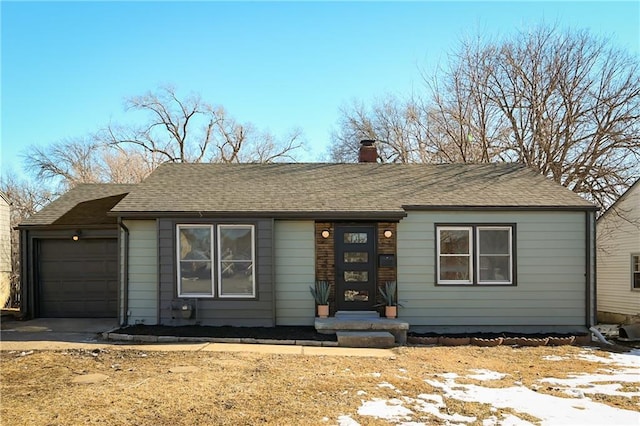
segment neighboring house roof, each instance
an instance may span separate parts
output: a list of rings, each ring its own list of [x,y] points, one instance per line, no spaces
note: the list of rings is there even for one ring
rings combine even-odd
[[[130,184],[79,184],[32,216],[21,222],[19,226],[68,225],[89,225],[116,224],[116,218],[107,216],[107,212],[129,192],[136,185]]]
[[[630,194],[637,188],[640,188],[640,177],[612,204],[612,205],[608,207],[606,211],[598,218],[596,222],[598,222],[602,219],[610,212],[615,210],[616,206],[620,203]]]
[[[296,164],[162,164],[145,181],[138,185],[112,209],[112,214],[151,216],[181,213],[284,217],[304,216],[344,218],[368,217],[403,217],[409,209],[515,208],[588,210],[597,208],[569,190],[523,166],[511,164],[449,164],[443,165],[363,163],[347,164],[300,163]]]
[[[9,205],[11,204],[9,199],[7,195],[4,192],[0,191],[0,200],[4,201],[7,204],[5,205]]]

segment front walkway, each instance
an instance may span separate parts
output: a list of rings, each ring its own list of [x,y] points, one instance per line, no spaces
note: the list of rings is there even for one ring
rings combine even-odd
[[[117,321],[113,319],[52,319],[40,318],[27,321],[3,320],[0,329],[0,351],[5,352],[9,351],[20,352],[55,350],[127,350],[167,352],[171,351],[234,352],[248,352],[270,354],[283,354],[313,356],[346,356],[392,358],[398,356],[394,351],[385,349],[353,348],[338,347],[256,344],[199,342],[157,343],[132,344],[102,339],[103,334],[117,328]]]

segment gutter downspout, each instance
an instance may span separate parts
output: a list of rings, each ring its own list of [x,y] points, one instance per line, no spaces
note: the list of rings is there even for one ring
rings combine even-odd
[[[129,230],[119,216],[118,221],[119,226],[124,232],[124,236],[123,261],[122,265],[123,287],[122,291],[123,313],[123,319],[120,326],[124,326],[128,325],[128,301],[129,279],[128,273],[129,265]]]
[[[585,317],[585,324],[588,329],[592,328],[590,311],[591,310],[590,273],[591,266],[590,263],[590,223],[589,212],[585,212],[585,294],[585,304],[586,308]]]

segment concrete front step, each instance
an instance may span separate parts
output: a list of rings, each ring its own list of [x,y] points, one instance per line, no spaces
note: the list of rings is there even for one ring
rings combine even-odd
[[[388,332],[395,336],[396,342],[401,345],[406,345],[407,333],[409,327],[409,323],[398,319],[393,319],[381,318],[376,311],[338,311],[334,317],[326,318],[316,318],[314,324],[317,331],[323,334],[333,334],[340,331],[369,332]]]
[[[391,333],[382,331],[337,331],[336,333],[338,342],[338,346],[342,347],[365,348],[392,348],[395,344],[395,338]]]
[[[376,318],[380,318],[379,312],[375,311],[337,311],[334,316],[335,318],[340,319],[347,319],[345,320],[354,319],[363,319]]]

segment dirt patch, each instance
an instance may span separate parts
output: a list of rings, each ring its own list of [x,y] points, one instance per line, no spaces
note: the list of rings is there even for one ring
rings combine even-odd
[[[337,424],[339,415],[347,415],[361,424],[372,425],[391,424],[386,420],[357,413],[363,401],[408,397],[415,398],[421,394],[438,394],[439,390],[428,384],[424,379],[441,377],[447,373],[458,373],[461,382],[500,387],[539,385],[543,377],[565,378],[572,373],[594,373],[609,366],[579,358],[583,348],[569,346],[521,348],[504,347],[486,348],[465,346],[452,348],[438,347],[429,348],[411,347],[396,348],[394,357],[388,359],[216,352],[161,352],[113,349],[92,351],[36,352],[26,355],[4,351],[0,355],[2,404],[0,408],[0,419],[10,419],[11,425],[42,424],[94,424],[112,425],[129,424],[149,425],[168,424],[270,425]],[[482,424],[482,419],[511,413],[511,409],[497,409],[488,404],[445,399],[446,411],[479,419],[469,424]],[[609,398],[602,394],[592,399],[619,408],[636,411],[640,398]],[[499,380],[482,382],[469,377],[475,369],[485,369],[507,374]],[[100,383],[79,385],[72,382],[75,377],[89,374],[102,374],[108,377]],[[412,421],[441,425],[442,420],[428,413],[416,410]],[[170,371],[182,366],[198,371],[175,374]],[[537,391],[552,394],[557,391],[550,386],[543,386]],[[608,352],[593,349],[590,353],[607,358]],[[640,383],[626,383],[636,388]],[[520,418],[534,420],[519,413]]]

